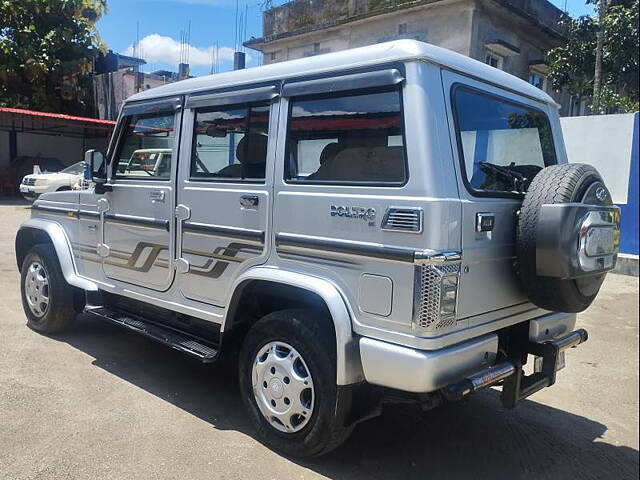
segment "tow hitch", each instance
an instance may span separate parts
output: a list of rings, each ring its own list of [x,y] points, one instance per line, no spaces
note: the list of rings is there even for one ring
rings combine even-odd
[[[555,384],[558,360],[561,353],[570,348],[575,347],[588,340],[587,330],[579,329],[560,338],[540,343],[528,342],[527,347],[527,353],[542,358],[542,365],[540,371],[536,371],[530,375],[525,375],[520,361],[507,360],[492,366],[444,388],[442,392],[445,398],[450,401],[456,401],[502,381],[502,391],[501,398],[503,405],[507,408],[512,408],[522,400],[545,387]]]

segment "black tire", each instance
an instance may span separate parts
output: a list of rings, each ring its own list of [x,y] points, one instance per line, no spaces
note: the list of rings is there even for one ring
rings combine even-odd
[[[574,202],[611,204],[611,197],[600,175],[594,167],[584,164],[563,164],[547,167],[538,173],[530,185],[521,208],[517,231],[517,271],[526,294],[533,303],[542,308],[553,311],[570,312],[576,313],[585,310],[594,300],[605,277],[605,273],[580,279],[562,279],[538,276],[536,272],[536,231],[541,205]],[[596,184],[606,189],[606,199],[596,200],[591,194]]]
[[[309,310],[291,309],[274,312],[264,317],[254,324],[244,339],[239,360],[239,383],[243,402],[262,442],[268,446],[291,457],[304,458],[318,457],[334,449],[344,442],[353,430],[352,426],[345,427],[345,423],[351,407],[351,390],[347,387],[339,388],[336,384],[336,353],[334,333],[327,326],[325,320]],[[252,369],[258,353],[262,347],[273,341],[285,342],[295,348],[302,356],[309,369],[313,379],[315,403],[310,419],[300,431],[293,433],[282,432],[273,427],[261,412],[256,402],[252,382]]]
[[[73,290],[64,279],[54,247],[50,244],[37,244],[30,249],[24,259],[21,270],[21,293],[23,308],[28,319],[27,325],[35,331],[43,333],[55,333],[63,331],[71,325],[75,318]],[[43,315],[37,315],[31,308],[26,285],[30,267],[35,264],[43,265],[48,283],[47,292],[48,302],[46,308],[39,308]]]

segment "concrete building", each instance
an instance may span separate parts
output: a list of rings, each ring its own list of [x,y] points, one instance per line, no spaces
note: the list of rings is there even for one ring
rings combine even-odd
[[[101,119],[115,120],[124,101],[130,96],[141,91],[177,81],[180,77],[179,73],[163,70],[159,70],[152,73],[145,73],[140,71],[141,67],[147,63],[144,59],[127,56],[109,51],[104,57],[100,57],[96,62],[96,74],[93,79],[94,97],[94,103],[96,107],[96,116]],[[181,68],[188,73],[188,65],[181,63]]]
[[[563,107],[561,114],[570,114],[571,98],[552,92],[546,78],[547,68],[544,59],[547,51],[566,41],[559,23],[565,14],[546,0],[294,0],[283,5],[269,9],[263,13],[263,37],[250,39],[245,46],[262,52],[265,64],[325,53],[403,38],[416,39],[449,49],[487,63],[526,80],[553,95]]]

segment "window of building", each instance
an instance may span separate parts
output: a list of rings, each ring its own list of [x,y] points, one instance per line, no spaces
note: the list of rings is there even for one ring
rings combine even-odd
[[[398,25],[398,34],[401,35],[405,35],[407,32],[407,23],[402,23]]]
[[[270,52],[269,55],[270,61],[275,61],[277,57],[277,52]]]
[[[285,177],[287,181],[305,183],[364,184],[400,185],[406,183],[404,132],[399,89],[358,94],[306,97],[295,99],[291,102],[291,112],[288,129],[287,158]]]
[[[171,171],[171,156],[175,138],[174,125],[174,116],[173,112],[158,114],[134,115],[124,118],[124,132],[117,150],[115,169],[116,178],[169,180]]]
[[[556,163],[555,148],[548,118],[542,111],[468,88],[458,87],[454,94],[455,116],[458,140],[461,152],[463,171],[468,185],[476,192],[522,193],[526,191],[532,179],[544,167]]]
[[[256,106],[223,108],[215,107],[198,110],[196,114],[191,164],[191,180],[242,181],[264,181],[268,139],[269,105],[256,105]]]
[[[320,43],[314,43],[313,46],[313,53],[315,54],[319,54],[321,50],[320,47]]]
[[[495,68],[499,69],[503,69],[504,60],[503,57],[495,53],[490,50],[487,50],[485,56],[485,63]]]
[[[531,70],[529,77],[529,83],[542,90],[546,92],[547,81],[547,77],[542,73],[535,70]]]

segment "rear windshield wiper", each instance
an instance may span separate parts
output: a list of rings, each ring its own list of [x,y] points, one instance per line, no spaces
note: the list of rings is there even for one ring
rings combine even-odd
[[[478,164],[481,170],[488,174],[494,174],[495,176],[500,178],[513,187],[512,191],[519,193],[525,193],[528,186],[532,179],[527,178],[521,173],[514,169],[515,165],[513,163],[509,166],[502,166],[486,162],[479,162]]]

